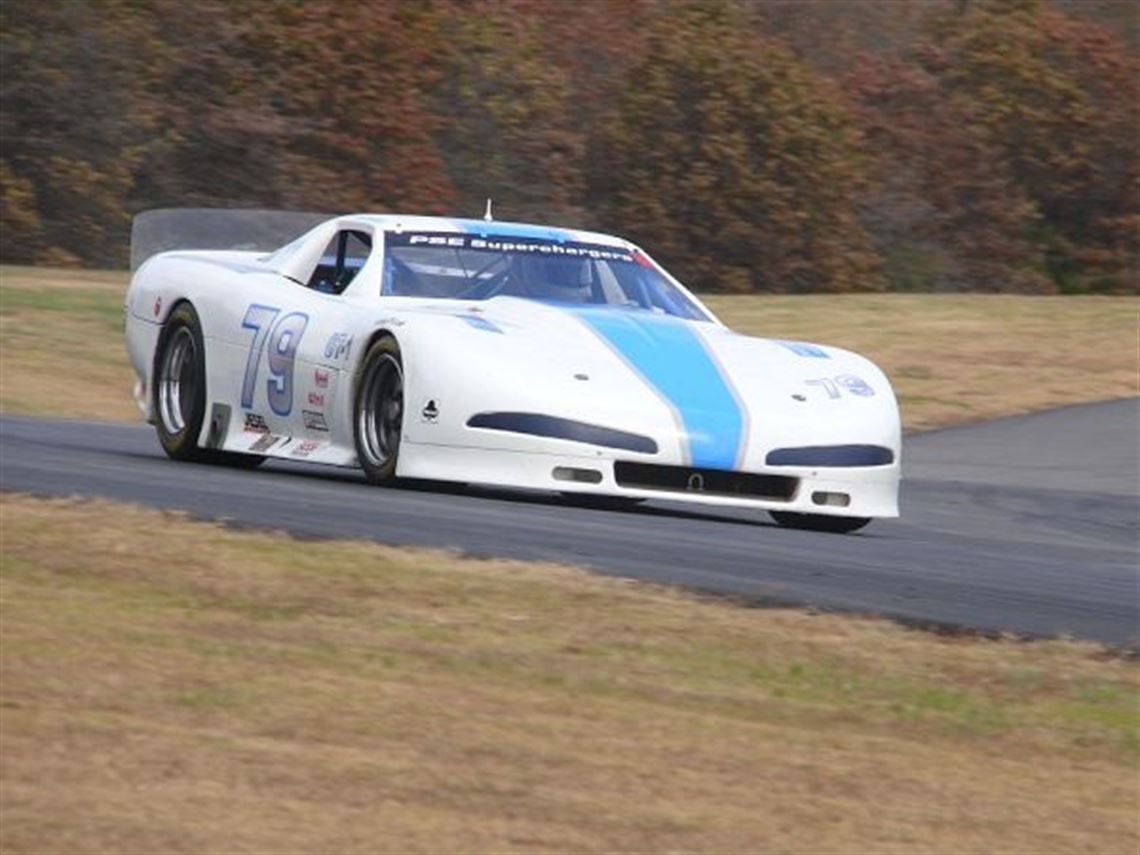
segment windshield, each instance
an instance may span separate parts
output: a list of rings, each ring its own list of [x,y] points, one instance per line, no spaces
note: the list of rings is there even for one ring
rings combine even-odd
[[[482,237],[449,233],[390,233],[386,235],[386,255],[382,294],[388,296],[409,296],[448,299],[484,300],[501,295],[564,303],[623,306],[695,320],[709,320],[707,313],[656,269],[643,254],[620,247],[508,237]]]

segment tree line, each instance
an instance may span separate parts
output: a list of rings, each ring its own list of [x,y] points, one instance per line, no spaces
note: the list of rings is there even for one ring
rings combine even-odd
[[[1050,3],[1045,0],[765,0],[271,0],[75,0],[53,3],[13,0],[0,6],[0,244],[5,262],[125,267],[131,216],[147,208],[204,206],[479,215],[490,196],[498,217],[614,231],[641,243],[697,289],[739,292],[970,290],[1040,293],[1137,292],[1140,218],[1140,104],[1136,36],[1129,2]]]

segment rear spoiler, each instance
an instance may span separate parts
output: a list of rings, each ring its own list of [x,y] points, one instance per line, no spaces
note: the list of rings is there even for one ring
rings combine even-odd
[[[138,214],[133,219],[131,237],[131,270],[133,274],[152,255],[171,250],[232,250],[270,253],[337,215],[323,213],[244,209],[168,208],[149,210]]]

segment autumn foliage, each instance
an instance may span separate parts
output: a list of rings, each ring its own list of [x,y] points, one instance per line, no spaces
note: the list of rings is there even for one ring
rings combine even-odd
[[[811,4],[780,0],[439,0],[435,2],[306,0],[72,0],[52,3],[15,0],[0,6],[0,248],[6,261],[122,266],[133,213],[163,206],[239,206],[329,211],[398,210],[475,216],[490,196],[500,217],[604,229],[641,241],[684,279],[704,291],[978,290],[1040,292],[1137,291],[1140,214],[1140,99],[1135,28],[1105,4],[1036,0],[860,0]]]

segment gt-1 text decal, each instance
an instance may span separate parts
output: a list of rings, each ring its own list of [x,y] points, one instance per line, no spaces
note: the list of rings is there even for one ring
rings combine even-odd
[[[266,384],[268,403],[275,414],[288,416],[292,410],[294,365],[297,349],[308,322],[308,315],[297,311],[278,318],[280,308],[253,303],[248,309],[241,328],[254,330],[242,388],[242,408],[252,408],[263,349],[267,351],[267,362],[270,375]]]
[[[342,332],[337,332],[330,337],[325,347],[324,354],[326,358],[337,360],[347,357],[350,353],[353,340],[353,336]]]

